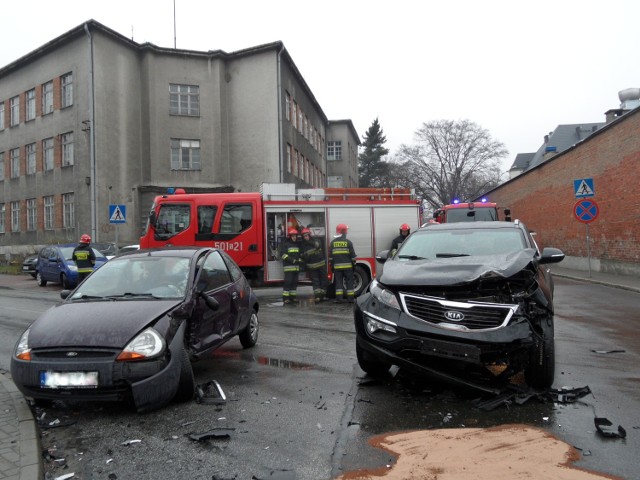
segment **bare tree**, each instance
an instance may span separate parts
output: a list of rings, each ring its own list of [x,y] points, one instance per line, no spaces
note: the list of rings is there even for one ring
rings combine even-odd
[[[415,189],[417,193],[434,208],[450,203],[455,197],[464,201],[474,199],[500,183],[500,160],[508,154],[504,144],[492,138],[488,131],[468,120],[438,120],[423,124],[415,133],[416,145],[402,145],[395,159],[397,166],[393,171],[395,184],[401,184]]]

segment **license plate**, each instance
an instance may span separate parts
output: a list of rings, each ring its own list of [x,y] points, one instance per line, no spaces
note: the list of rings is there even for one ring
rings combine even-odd
[[[29,267],[28,266],[24,266],[21,268],[25,271],[29,270]]]
[[[42,371],[40,373],[40,385],[44,388],[97,388],[98,384],[98,371],[80,372],[64,372]]]

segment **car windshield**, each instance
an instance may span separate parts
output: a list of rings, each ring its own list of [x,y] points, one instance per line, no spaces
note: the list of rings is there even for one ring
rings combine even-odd
[[[113,259],[106,263],[92,274],[71,296],[71,300],[108,298],[116,300],[120,299],[161,298],[181,298],[185,296],[188,282],[189,264],[189,258],[162,256],[153,256],[137,257],[125,256]]]
[[[74,260],[72,258],[73,251],[75,247],[74,246],[71,246],[67,247],[60,247],[60,251],[65,260],[70,261]],[[95,248],[92,248],[93,251],[97,259],[105,259],[105,257],[100,251]]]
[[[523,236],[519,229],[508,229],[461,229],[443,230],[427,229],[422,233],[411,236],[403,243],[395,258],[405,261],[409,260],[447,258],[469,256],[507,254],[519,251],[526,248]]]
[[[448,210],[446,214],[447,218],[447,222],[463,222],[486,221],[494,221],[498,220],[495,208],[480,207],[475,209],[463,208],[452,208]]]

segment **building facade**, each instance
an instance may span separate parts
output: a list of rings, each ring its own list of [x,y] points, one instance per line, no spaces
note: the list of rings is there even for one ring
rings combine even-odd
[[[95,241],[116,241],[120,244],[137,243],[153,198],[171,187],[185,188],[188,192],[237,191],[259,191],[262,183],[294,183],[304,188],[328,186],[330,176],[332,186],[357,186],[357,160],[358,136],[350,120],[329,121],[281,41],[235,52],[178,50],[137,43],[95,21],[87,21],[0,70],[0,257],[23,254],[49,243],[76,241],[82,233],[90,233]],[[110,215],[114,205],[124,206],[125,223],[114,223]],[[342,155],[336,160],[336,145],[342,146]]]

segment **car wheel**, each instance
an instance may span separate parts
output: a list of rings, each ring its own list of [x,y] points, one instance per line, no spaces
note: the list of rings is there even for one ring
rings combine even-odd
[[[370,282],[370,278],[367,269],[360,265],[356,265],[354,269],[354,289],[356,297],[360,296]]]
[[[60,278],[60,282],[65,289],[71,289],[71,285],[67,278],[66,274],[62,273]]]
[[[358,343],[356,343],[356,352],[358,363],[361,369],[368,374],[374,376],[381,376],[388,373],[389,369],[391,366],[388,362],[380,361],[373,358],[372,356],[362,349]]]
[[[525,369],[525,380],[530,387],[543,389],[549,387],[553,384],[555,373],[555,352],[553,317],[544,322],[542,328],[542,338],[539,339],[537,345],[532,349],[530,354],[529,363]]]
[[[192,366],[187,351],[183,346],[180,361],[181,362],[180,375],[178,384],[178,388],[174,397],[175,401],[182,402],[189,401],[193,399],[195,392],[195,380]]]
[[[33,277],[31,278],[36,278],[37,274],[34,272],[33,272],[29,274]]]
[[[239,339],[243,348],[250,348],[256,345],[258,337],[259,331],[259,321],[257,311],[253,309],[251,316],[247,325],[239,334]]]
[[[47,282],[42,276],[41,272],[39,271],[37,272],[36,273],[36,280],[38,285],[42,287],[46,286]]]

